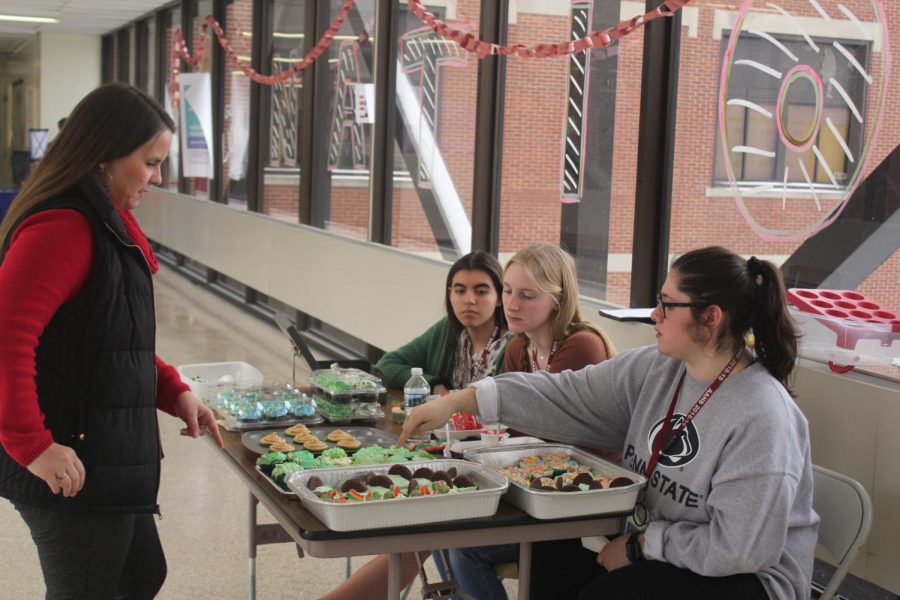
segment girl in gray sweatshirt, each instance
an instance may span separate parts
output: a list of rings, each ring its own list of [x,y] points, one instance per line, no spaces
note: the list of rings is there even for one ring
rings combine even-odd
[[[418,409],[404,425],[404,434],[422,425],[428,429],[456,410],[477,410],[485,422],[500,422],[532,434],[588,447],[621,449],[624,466],[650,478],[641,503],[649,516],[644,531],[617,537],[601,550],[591,568],[575,568],[574,584],[582,597],[637,598],[676,597],[689,584],[693,598],[809,599],[818,518],[812,508],[813,486],[807,422],[786,388],[796,356],[796,335],[785,305],[783,281],[775,266],[752,257],[749,262],[723,248],[707,248],[685,254],[676,261],[662,289],[653,316],[656,326],[657,346],[624,351],[613,359],[576,372],[523,374],[513,373],[487,380]],[[558,573],[544,573],[536,544],[531,597],[565,596]],[[750,329],[755,337],[754,352],[744,346],[744,334]],[[577,557],[562,555],[562,561],[578,562]]]

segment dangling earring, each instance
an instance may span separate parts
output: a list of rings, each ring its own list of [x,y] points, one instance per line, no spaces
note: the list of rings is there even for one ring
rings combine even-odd
[[[109,172],[105,171],[105,167],[101,165],[99,168],[99,174],[101,179],[101,183],[107,193],[110,193],[113,182],[113,177]],[[107,179],[106,181],[102,180],[104,175]]]

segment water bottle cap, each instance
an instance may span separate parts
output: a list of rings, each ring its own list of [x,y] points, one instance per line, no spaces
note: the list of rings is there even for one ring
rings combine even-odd
[[[414,367],[412,368],[411,369],[411,375],[416,376],[421,376],[423,372],[421,367]]]

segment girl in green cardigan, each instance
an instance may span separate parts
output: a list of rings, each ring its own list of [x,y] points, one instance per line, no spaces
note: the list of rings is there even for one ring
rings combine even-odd
[[[447,315],[415,339],[394,351],[386,353],[376,366],[386,387],[401,389],[410,376],[411,367],[422,367],[424,376],[437,395],[451,389],[461,389],[482,378],[503,372],[505,346],[510,339],[501,299],[502,269],[496,258],[486,252],[476,251],[462,257],[453,264],[447,276],[445,303]]]
[[[385,385],[390,388],[402,388],[409,378],[411,367],[422,367],[424,376],[436,395],[451,389],[461,389],[484,377],[502,373],[506,346],[513,334],[509,333],[501,299],[502,281],[502,268],[495,257],[482,251],[476,251],[462,257],[453,264],[447,276],[445,303],[447,315],[415,339],[394,351],[385,354],[376,366]],[[319,600],[336,600],[383,597],[387,590],[388,570],[388,556],[381,555],[365,564],[339,586]],[[413,581],[418,571],[414,553],[403,553],[401,565],[401,576],[404,588]],[[427,553],[419,553],[422,560],[427,559]]]

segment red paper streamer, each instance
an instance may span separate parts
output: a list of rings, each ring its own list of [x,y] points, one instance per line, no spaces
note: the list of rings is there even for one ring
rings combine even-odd
[[[580,39],[554,43],[544,43],[529,47],[523,44],[501,45],[482,41],[470,32],[452,27],[427,10],[421,0],[408,0],[409,9],[438,35],[456,42],[464,49],[477,55],[479,59],[491,55],[513,55],[525,58],[544,58],[562,56],[595,48],[604,48],[656,18],[672,16],[680,9],[692,0],[665,0],[659,7],[642,15],[623,21],[609,29],[594,31]],[[171,90],[173,107],[177,109],[179,102],[177,76],[180,71],[179,59],[191,65],[197,65],[205,53],[205,36],[207,29],[211,26],[220,44],[231,62],[258,84],[272,85],[286,81],[312,64],[329,47],[356,0],[344,0],[335,20],[308,54],[291,68],[275,75],[262,75],[241,61],[231,47],[219,23],[210,15],[206,16],[202,25],[202,36],[193,56],[189,53],[180,28],[175,28],[175,35]],[[360,41],[367,36],[363,32]]]
[[[501,45],[482,41],[470,32],[452,27],[438,18],[424,7],[422,0],[407,0],[410,10],[438,35],[456,42],[464,49],[477,55],[479,59],[491,55],[513,55],[525,58],[544,58],[562,56],[594,48],[604,48],[638,28],[659,17],[669,17],[692,0],[667,0],[657,8],[644,14],[624,21],[606,30],[594,31],[582,38],[558,43],[544,43],[529,47],[523,44]]]
[[[180,28],[175,28],[174,56],[170,89],[174,108],[178,109],[179,99],[177,84],[177,76],[180,72],[179,59],[191,65],[198,65],[205,52],[205,40],[207,29],[211,27],[229,60],[255,82],[265,85],[272,85],[289,80],[309,66],[324,53],[331,44],[356,0],[344,0],[335,19],[314,47],[296,64],[289,69],[274,75],[262,75],[240,60],[228,41],[226,36],[220,25],[212,15],[205,16],[202,25],[202,35],[193,56],[189,53]]]

